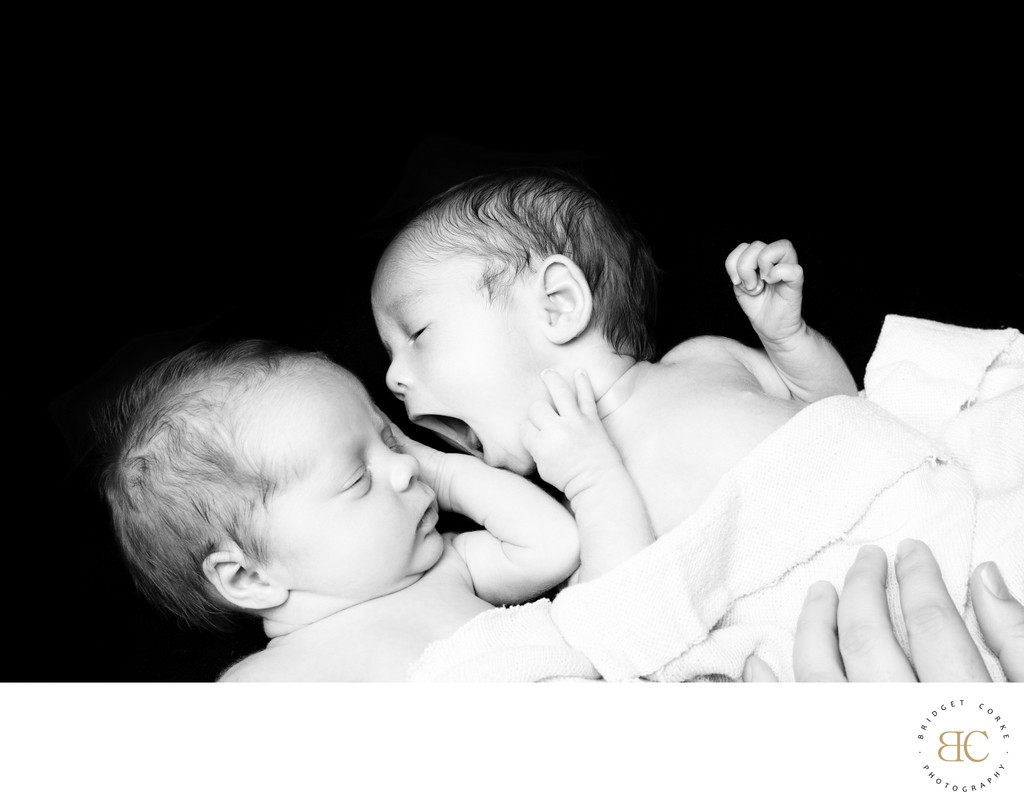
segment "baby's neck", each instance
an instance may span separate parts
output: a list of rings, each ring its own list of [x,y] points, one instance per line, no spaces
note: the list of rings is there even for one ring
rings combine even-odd
[[[596,399],[600,400],[638,362],[633,357],[613,353],[609,348],[602,350],[589,350],[585,353],[575,353],[563,357],[557,368],[565,380],[572,384],[575,370],[581,368],[587,371]]]
[[[596,400],[598,415],[602,420],[622,406],[631,396],[639,380],[650,365],[647,361],[637,361],[624,371],[603,393],[598,395]]]
[[[269,639],[273,639],[288,635],[308,626],[345,613],[354,616],[360,616],[363,612],[380,606],[380,602],[385,599],[399,598],[412,588],[424,575],[414,576],[407,587],[380,597],[361,602],[303,591],[292,591],[285,603],[262,614],[264,631]]]

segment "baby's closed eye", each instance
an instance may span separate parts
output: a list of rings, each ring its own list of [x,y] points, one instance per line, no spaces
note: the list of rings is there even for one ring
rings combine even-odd
[[[371,474],[369,468],[362,464],[358,469],[346,478],[342,486],[342,492],[346,492],[359,489],[369,484],[371,480]]]

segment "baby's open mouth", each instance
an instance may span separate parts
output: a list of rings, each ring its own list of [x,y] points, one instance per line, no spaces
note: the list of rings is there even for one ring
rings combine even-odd
[[[483,458],[482,443],[475,433],[465,422],[458,419],[441,415],[423,415],[409,418],[415,423],[432,431],[454,447],[463,452],[468,453],[481,459]]]

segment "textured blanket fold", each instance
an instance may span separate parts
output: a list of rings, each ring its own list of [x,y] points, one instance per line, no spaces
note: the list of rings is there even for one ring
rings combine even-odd
[[[830,397],[804,408],[726,474],[697,512],[649,547],[599,579],[563,590],[554,600],[483,613],[447,640],[433,643],[410,671],[411,680],[516,680],[587,679],[676,681],[739,678],[746,658],[754,653],[766,661],[781,680],[792,680],[793,631],[808,586],[821,578],[840,589],[861,544],[878,543],[890,557],[888,596],[897,638],[908,649],[892,564],[896,543],[909,536],[930,544],[949,591],[980,648],[993,679],[1006,679],[994,655],[983,645],[968,597],[969,572],[982,561],[996,560],[1013,595],[1024,600],[1024,342],[1016,329],[985,331],[890,315],[884,324],[859,397]]]

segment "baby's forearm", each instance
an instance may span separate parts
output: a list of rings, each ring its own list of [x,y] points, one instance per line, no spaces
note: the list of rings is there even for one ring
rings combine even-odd
[[[580,569],[574,581],[582,582],[597,578],[655,541],[655,535],[645,507],[635,483],[625,467],[621,465],[614,470],[609,470],[596,482],[573,497],[570,503],[576,519],[580,544]]]
[[[826,338],[805,323],[799,331],[781,341],[761,340],[768,356],[779,375],[795,399],[810,402],[834,395],[856,395],[858,390],[855,380],[842,357]]]
[[[442,506],[470,518],[484,527],[484,531],[464,532],[454,539],[455,548],[467,563],[478,596],[496,605],[519,603],[534,598],[563,581],[577,568],[579,560],[579,543],[576,523],[571,513],[557,500],[529,481],[508,471],[490,467],[472,456],[448,455],[440,497]]]
[[[450,480],[447,486],[448,505],[451,510],[468,517],[482,526],[503,542],[522,547],[545,544],[553,531],[558,536],[571,535],[575,540],[575,531],[571,516],[560,503],[531,482],[509,471],[491,467],[473,457],[461,455],[449,455],[450,469]]]

